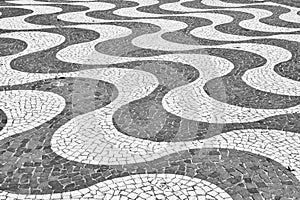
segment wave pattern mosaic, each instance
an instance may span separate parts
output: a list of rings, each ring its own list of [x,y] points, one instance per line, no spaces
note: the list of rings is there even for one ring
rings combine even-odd
[[[239,200],[300,200],[300,1],[290,0],[5,0],[0,2],[0,200],[114,200],[119,199],[156,200],[160,199]]]

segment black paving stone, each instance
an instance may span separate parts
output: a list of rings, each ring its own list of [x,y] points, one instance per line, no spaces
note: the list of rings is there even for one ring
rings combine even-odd
[[[2,7],[0,8],[1,16],[0,14],[0,19],[4,18],[13,17],[21,16],[26,15],[33,13],[33,11],[28,9],[12,7]]]
[[[5,113],[5,112],[0,109],[0,131],[4,128],[7,123],[7,117]],[[0,148],[1,150],[1,145]]]
[[[56,192],[61,192],[75,190],[75,187],[70,187],[76,183],[76,189],[81,189],[88,186],[86,182],[82,181],[86,175],[93,174],[97,171],[101,172],[111,170],[111,168],[83,164],[67,160],[53,153],[50,147],[50,139],[55,130],[72,118],[80,114],[91,111],[106,105],[112,101],[116,96],[117,92],[113,86],[105,82],[94,80],[67,78],[59,80],[62,84],[61,88],[50,87],[50,90],[64,97],[67,102],[69,102],[64,110],[60,115],[35,129],[30,130],[18,135],[17,137],[9,137],[0,141],[0,147],[7,152],[13,152],[10,154],[6,154],[0,157],[3,164],[2,168],[11,169],[9,170],[0,172],[2,178],[0,180],[1,181],[0,188],[12,192],[16,192],[30,194],[46,194]],[[37,89],[43,91],[54,83],[59,81],[56,79],[45,80],[21,85],[1,87],[1,90],[13,90],[31,88],[34,86],[39,86]],[[32,141],[36,141],[32,147],[36,151],[24,151],[18,154],[13,154],[16,150],[10,146],[15,143],[21,146],[25,147]],[[63,175],[70,178],[66,181],[60,181]],[[49,128],[49,124],[55,124],[56,122],[59,126]],[[90,185],[96,183],[93,181],[89,181]],[[72,112],[72,115],[66,115],[68,112]],[[29,187],[29,191],[22,190]],[[85,89],[78,93],[80,88]],[[91,91],[88,93],[84,94],[84,91]],[[94,106],[89,106],[92,101]],[[86,90],[89,86],[91,90]],[[73,96],[77,96],[76,100]],[[15,186],[11,187],[12,183]],[[85,173],[80,173],[84,171],[85,169]],[[4,177],[11,177],[10,179]],[[75,90],[75,84],[77,88]]]
[[[8,38],[0,38],[0,57],[5,56],[16,54],[21,52],[26,49],[27,45],[26,43],[20,40]],[[1,9],[0,11],[1,13]]]
[[[53,92],[64,97],[67,103],[66,107],[58,116],[34,129],[10,137],[0,141],[0,190],[23,194],[48,194],[82,189],[108,179],[136,174],[155,173],[168,173],[179,174],[206,180],[224,189],[235,199],[290,199],[300,196],[299,182],[292,173],[293,169],[284,167],[271,159],[241,151],[222,149],[194,149],[170,155],[150,162],[119,166],[91,165],[70,161],[57,155],[51,150],[50,141],[55,130],[74,117],[108,105],[117,95],[117,89],[109,83],[85,79],[59,78],[20,85],[0,87],[0,91],[15,90],[36,90]],[[204,139],[227,131],[245,129],[271,129],[300,132],[299,113],[269,117],[252,123],[212,124],[183,119],[165,111],[160,103],[166,93],[175,88],[195,81],[199,75],[198,71],[191,66],[173,62],[151,61],[138,61],[109,65],[82,65],[60,61],[55,56],[58,51],[68,46],[97,39],[100,35],[96,32],[86,29],[68,28],[67,25],[83,24],[58,20],[58,14],[86,11],[88,7],[73,5],[69,5],[67,1],[49,0],[39,0],[43,2],[64,2],[64,4],[48,4],[63,9],[59,13],[35,15],[24,19],[29,23],[43,25],[55,25],[55,28],[37,30],[52,33],[57,33],[67,38],[64,43],[50,49],[21,56],[11,61],[11,67],[16,70],[32,73],[68,72],[94,68],[109,67],[136,69],[152,73],[159,79],[160,85],[147,97],[134,101],[120,108],[114,115],[114,123],[117,129],[126,135],[159,142],[187,141]],[[95,48],[99,52],[111,55],[126,57],[150,56],[177,53],[191,53],[206,54],[226,58],[236,66],[229,74],[207,82],[204,88],[208,95],[217,100],[233,105],[245,107],[271,109],[286,108],[300,104],[299,97],[272,94],[256,90],[248,86],[240,78],[248,70],[262,65],[267,61],[262,57],[252,53],[236,50],[211,48],[177,52],[160,51],[140,48],[131,44],[132,40],[141,35],[157,32],[161,29],[153,24],[125,21],[119,22],[100,23],[130,28],[133,32],[128,36],[99,43]],[[190,35],[190,31],[197,27],[211,25],[211,20],[192,17],[174,16],[182,12],[164,11],[159,5],[179,0],[159,0],[157,4],[138,8],[140,12],[175,15],[160,18],[179,21],[189,24],[185,29],[164,34],[162,38],[176,43],[214,45],[232,43],[232,41],[219,41],[207,40]],[[214,11],[218,7],[205,5],[199,1],[192,1],[181,4],[186,7],[212,9],[206,12],[226,14],[235,18],[232,22],[214,27],[220,32],[249,36],[264,36],[280,34],[249,30],[238,26],[241,21],[253,18],[253,15],[235,11],[224,10]],[[293,55],[292,59],[278,65],[273,69],[280,75],[298,81],[300,76],[298,66],[299,43],[273,39],[258,39],[245,42],[273,45],[288,49]],[[106,0],[102,2],[114,3],[116,7],[106,11],[88,11],[87,16],[100,19],[119,20],[133,20],[142,18],[118,16],[112,12],[121,8],[137,6],[137,2],[115,0],[111,1]],[[280,20],[278,16],[289,11],[279,6],[259,6],[249,5],[241,8],[258,8],[271,11],[273,15],[260,20],[269,25],[295,28],[300,27],[299,23],[293,23]],[[27,47],[26,43],[16,39],[0,38],[0,57],[19,53]],[[31,10],[18,8],[17,5],[1,1],[0,6],[12,6],[8,8],[0,8],[1,18],[19,16],[30,14]],[[292,0],[271,0],[281,4],[300,7],[299,3]],[[7,123],[7,115],[0,109],[0,132]],[[74,82],[83,91],[92,90],[92,93],[84,94],[74,92]],[[226,2],[239,3],[253,3],[249,0],[221,0]],[[57,82],[62,83],[62,87],[55,86]],[[1,30],[1,33],[11,31]],[[71,96],[76,94],[78,99]],[[227,94],[222,96],[222,91]]]

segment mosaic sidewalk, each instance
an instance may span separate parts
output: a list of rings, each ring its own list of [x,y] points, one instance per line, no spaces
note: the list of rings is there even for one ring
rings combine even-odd
[[[0,5],[0,200],[122,200],[129,199],[144,200],[175,199],[206,200],[300,200],[300,0],[1,0]]]

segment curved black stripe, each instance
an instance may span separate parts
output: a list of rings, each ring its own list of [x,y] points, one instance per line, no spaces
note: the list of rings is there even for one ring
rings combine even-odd
[[[108,10],[102,11],[95,11],[87,12],[86,14],[87,16],[99,19],[114,20],[122,20],[135,19],[134,17],[130,17],[115,15],[113,12],[121,8],[125,8],[134,7],[140,5],[136,2],[129,1],[125,1],[113,0],[114,1],[106,0],[102,0],[102,2],[112,3],[116,5],[117,6],[113,8]]]
[[[20,85],[0,87],[1,91],[14,90],[35,90],[51,92],[55,93],[64,97],[66,101],[66,106],[60,114],[47,122],[33,129],[11,136],[0,141],[0,161],[1,159],[0,170],[0,186],[0,190],[21,194],[50,194],[76,190],[88,187],[109,178],[105,174],[110,174],[116,172],[113,168],[105,166],[98,166],[80,163],[68,160],[59,156],[52,151],[50,142],[53,134],[60,127],[76,116],[98,109],[110,103],[117,95],[117,90],[112,84],[102,81],[78,78],[59,78],[51,79]]]
[[[27,48],[27,44],[24,42],[20,40],[9,38],[0,38],[0,57],[2,56],[6,56],[16,54],[20,52],[21,52]]]
[[[273,26],[277,26],[291,28],[299,28],[300,26],[300,22],[298,23],[291,22],[282,20],[278,17],[282,14],[286,13],[290,11],[290,9],[279,6],[281,5],[276,6],[266,5],[248,5],[246,6],[236,7],[245,9],[245,12],[231,11],[212,10],[212,12],[217,13],[222,13],[230,15],[230,16],[235,15],[233,20],[236,20],[241,17],[245,18],[245,17],[250,14],[247,13],[247,8],[251,8],[264,9],[272,12],[273,13],[271,16],[260,19],[259,21]],[[209,6],[205,5],[200,2],[196,1],[192,1],[188,2],[185,2],[181,4],[184,6],[193,8],[210,9],[220,9],[229,8],[227,7],[223,7]],[[222,0],[225,2],[232,3],[256,3],[249,1],[245,2],[241,1],[236,2],[234,1],[226,1]],[[261,32],[256,34],[265,34]],[[240,28],[237,24],[236,27]],[[226,31],[226,28],[222,29]],[[236,22],[232,22],[230,23],[234,23]],[[250,31],[252,30],[248,30],[246,31]],[[216,29],[218,30],[217,26]],[[252,17],[248,18],[249,19]]]
[[[65,37],[65,41],[61,44],[55,47],[42,51],[31,53],[14,59],[11,63],[11,68],[20,71],[32,73],[46,73],[67,72],[76,71],[82,69],[95,68],[95,66],[83,65],[71,63],[67,63],[60,60],[56,58],[56,53],[62,49],[70,45],[84,42],[88,42],[99,38],[99,33],[94,31],[85,29],[67,28],[50,28],[52,29],[39,30],[42,31],[52,33],[56,33],[61,35]]]
[[[25,18],[25,21],[29,23],[40,25],[48,25],[63,26],[68,25],[83,24],[81,23],[77,23],[65,21],[58,19],[57,16],[61,14],[88,10],[88,7],[78,5],[66,4],[55,4],[57,5],[50,4],[46,4],[43,6],[50,6],[57,7],[62,9],[62,11],[55,13],[47,14],[43,14],[35,15]]]
[[[19,16],[26,15],[33,13],[33,11],[28,9],[18,8],[12,7],[6,8],[8,7],[3,7],[1,8],[0,6],[0,11],[2,14],[0,15],[0,19],[5,18],[11,17],[15,17]]]
[[[182,6],[190,8],[203,9],[221,9],[226,7],[213,6],[204,4],[200,1],[194,0],[195,1],[190,1],[181,3],[181,7]]]
[[[138,57],[147,57],[168,54],[177,53],[173,51],[167,51],[151,49],[147,49],[138,47],[132,44],[132,40],[137,37],[143,35],[157,32],[162,29],[156,25],[150,23],[132,22],[114,22],[112,23],[105,23],[107,24],[119,26],[124,27],[130,28],[132,32],[130,35],[120,38],[111,39],[106,41],[101,42],[95,46],[95,50],[101,53],[115,56]],[[210,25],[212,22],[209,20],[201,18],[197,18],[180,16],[180,17],[175,16],[173,17],[162,17],[161,19],[175,20],[183,22],[188,24],[188,27],[180,31],[183,32],[189,31],[198,26],[203,26]],[[179,41],[182,43],[184,41],[192,42],[194,40],[188,40],[193,37]],[[169,33],[172,34],[173,32]]]
[[[115,127],[122,133],[143,139],[155,141],[187,141],[207,138],[224,132],[241,129],[250,128],[283,130],[297,132],[300,125],[298,119],[300,114],[281,115],[269,117],[265,119],[254,122],[244,123],[218,124],[206,123],[183,119],[165,111],[162,106],[161,102],[165,94],[173,88],[166,85],[170,82],[173,83],[172,78],[175,74],[172,76],[169,75],[164,77],[160,75],[171,74],[167,72],[172,65],[170,63],[167,65],[163,65],[165,72],[162,71],[158,74],[153,71],[145,70],[160,77],[160,87],[146,97],[132,102],[127,105],[122,106],[119,110],[114,113],[114,119]],[[262,66],[267,61],[262,57],[252,53],[237,50],[221,49],[202,49],[201,51],[211,55],[225,58],[234,63],[235,68],[227,75],[212,80],[207,82],[204,88],[211,97],[228,104],[259,109],[281,109],[299,105],[300,103],[300,97],[280,95],[261,91],[252,88],[244,83],[241,78],[245,71],[257,67]],[[161,68],[160,64],[155,64],[156,68]],[[199,53],[199,50],[189,52]],[[141,68],[137,68],[141,70],[147,69],[145,67]],[[281,124],[285,124],[283,128]]]
[[[185,12],[175,11],[165,10],[160,8],[160,6],[168,3],[174,3],[179,1],[181,0],[157,0],[160,1],[156,4],[148,6],[145,6],[137,8],[137,11],[148,13],[155,14],[176,14],[187,13]]]
[[[199,76],[199,72],[194,67],[180,63],[161,61],[148,61],[139,65],[134,69],[142,70],[154,74],[158,79],[160,84],[152,93],[145,97],[131,102],[119,108],[113,115],[113,120],[116,128],[121,132],[127,135],[153,141],[161,142],[163,141],[170,142],[180,138],[179,141],[197,139],[197,136],[193,135],[184,134],[184,139],[179,136],[179,131],[181,118],[165,111],[162,105],[162,99],[169,91],[177,87],[187,84],[196,80]]]
[[[207,49],[208,54],[224,58],[228,60],[234,64],[235,68],[229,73],[224,76],[213,79],[207,82],[204,88],[211,97],[225,103],[229,104],[243,107],[247,107],[259,109],[281,109],[299,105],[300,103],[300,97],[294,96],[290,96],[282,95],[261,91],[251,87],[246,84],[241,78],[246,71],[253,68],[261,66],[265,64],[266,60],[259,56],[248,52],[227,50],[223,49]],[[225,90],[226,98],[221,95],[221,90]]]
[[[291,172],[283,167],[278,163],[267,158],[240,151],[223,149],[193,150],[181,152],[164,157],[151,162],[120,166],[90,165],[70,161],[55,154],[50,148],[50,140],[55,130],[72,118],[106,105],[114,99],[117,90],[110,84],[93,80],[67,78],[41,81],[22,85],[1,87],[2,90],[31,89],[54,92],[64,97],[67,101],[67,106],[61,114],[48,122],[36,128],[0,141],[1,162],[0,167],[0,189],[16,193],[29,194],[48,194],[81,189],[105,180],[132,174],[149,173],[171,173],[180,174],[207,180],[226,190],[234,198],[257,198],[261,197],[278,199],[299,196],[299,182]],[[66,37],[66,42],[56,47],[17,58],[10,64],[14,69],[27,72],[41,73],[54,72],[66,72],[99,67],[114,67],[131,68],[147,71],[156,75],[160,82],[159,87],[148,96],[142,99],[132,102],[118,110],[114,116],[115,126],[123,133],[132,136],[155,141],[186,141],[203,139],[231,130],[263,128],[299,132],[300,126],[300,114],[294,114],[274,116],[256,122],[227,124],[212,124],[183,119],[167,112],[161,107],[161,101],[164,95],[173,88],[194,81],[199,73],[192,67],[170,62],[144,61],[130,62],[112,65],[81,65],[59,61],[55,56],[58,51],[72,44],[91,41],[98,38],[100,34],[89,30],[59,27],[76,23],[56,22],[58,12],[54,14],[34,16],[27,18],[27,22],[38,24],[53,24],[60,28],[43,30],[52,33],[57,33]],[[251,53],[236,50],[204,49],[192,51],[172,52],[139,48],[132,45],[131,40],[139,35],[158,31],[159,27],[144,23],[114,22],[116,23],[101,23],[127,27],[133,30],[133,35],[104,42],[97,45],[97,50],[104,53],[121,56],[149,56],[176,53],[205,53],[226,58],[235,64],[234,70],[228,75],[209,81],[206,85],[207,92],[214,98],[235,105],[259,108],[283,108],[299,104],[298,97],[291,97],[267,93],[255,90],[241,82],[240,77],[246,70],[260,66],[265,62],[264,58]],[[201,44],[223,44],[232,42],[225,42],[205,40],[190,36],[189,33],[194,27],[211,24],[209,20],[172,16],[164,19],[183,21],[188,24],[188,28],[177,32],[176,40],[185,39],[182,43]],[[224,32],[250,35],[249,30],[243,30],[238,27],[238,22],[249,17],[237,12],[219,11],[235,17],[235,22],[215,27]],[[113,1],[118,7],[107,11],[94,11],[88,15],[105,19],[138,19],[113,15],[113,11],[125,6],[136,6],[135,2]],[[289,65],[297,64],[298,43],[292,45],[288,42],[279,40],[252,40],[246,42],[253,42],[280,46],[294,52],[293,59],[288,61]],[[146,12],[163,13],[158,4],[137,9]],[[64,12],[70,12],[86,8],[74,7],[68,8],[63,4]],[[284,77],[294,76],[292,69],[281,72]],[[218,90],[226,88],[227,94],[225,99],[219,96]],[[265,19],[267,23],[278,23],[272,21],[280,11],[272,17]],[[122,42],[118,49],[104,49],[111,45],[116,46]],[[166,33],[163,37],[170,40],[173,33]],[[123,119],[131,120],[131,124],[122,123]],[[246,94],[252,94],[256,96],[247,98]],[[255,33],[262,36],[269,33]],[[291,194],[286,192],[286,188],[292,191]],[[219,88],[219,82],[225,88]],[[282,186],[280,189],[274,183]],[[96,89],[91,91],[90,86]]]
[[[72,29],[77,31],[69,35],[69,29],[60,29],[67,31],[63,34],[68,37],[66,42],[60,46],[43,51],[23,56],[12,61],[11,66],[12,68],[20,71],[33,72],[50,72],[54,70],[56,72],[75,71],[80,69],[84,69],[108,66],[99,66],[81,65],[69,63],[65,63],[55,58],[55,54],[63,47],[72,44],[74,40],[70,41],[72,38],[72,34],[82,35],[80,33],[86,34],[84,30]],[[226,99],[225,102],[231,104],[248,107],[261,108],[279,108],[283,106],[288,107],[293,106],[298,104],[298,101],[296,97],[289,97],[257,91],[252,88],[242,84],[240,79],[232,80],[228,82],[228,91],[231,91],[231,85],[238,85],[250,94],[254,94],[258,95],[255,103],[251,103],[247,98],[243,101],[238,102],[236,98],[240,98],[241,94],[236,90],[232,93],[228,94],[229,99]],[[146,55],[153,56],[152,52],[156,53],[156,55],[161,55],[161,53],[171,53],[169,52],[148,51],[147,49],[135,48],[129,41],[135,37],[128,36],[124,38],[106,41],[97,45],[96,49],[106,53],[116,53],[120,56],[136,56],[136,53],[142,53],[142,57]],[[232,60],[236,65],[239,68],[244,65],[242,61]],[[249,68],[260,66],[262,64],[255,64],[250,67],[243,67],[243,73]],[[242,55],[253,59],[254,54],[248,53],[250,54],[244,53],[246,55]],[[270,44],[267,42],[273,40],[256,40],[261,43]],[[185,52],[171,52],[174,53],[197,53],[196,51],[187,51]],[[117,64],[116,65],[112,65],[109,67],[123,67],[125,64]],[[136,24],[140,26],[136,29],[138,30],[147,31],[147,29],[141,28],[141,24]],[[121,47],[117,52],[115,48],[116,45],[121,43]],[[78,38],[74,37],[77,43],[81,42],[79,35]],[[272,45],[276,45],[278,40],[274,40],[273,41]],[[222,54],[212,53],[212,55],[222,56]],[[234,53],[232,52],[239,52],[231,50],[229,55]],[[278,102],[286,102],[282,105],[278,104]],[[243,54],[241,51],[240,56],[236,53],[238,58]],[[252,63],[252,61],[248,59],[248,63]],[[269,99],[280,99],[275,101]],[[85,36],[84,41],[88,40]],[[110,46],[114,49],[109,50]],[[133,25],[129,23],[129,27]],[[203,49],[202,52],[197,51],[199,53],[203,53]],[[236,63],[234,62],[240,62],[240,64]],[[223,50],[219,51],[223,53]]]
[[[188,31],[182,30],[177,30],[179,31],[170,32],[163,34],[162,37],[164,39],[171,42],[196,45],[215,45],[239,43],[255,43],[278,46],[285,49],[291,52],[292,58],[289,60],[276,65],[274,68],[275,72],[284,77],[292,79],[298,81],[300,80],[300,68],[298,67],[300,51],[299,53],[300,43],[296,41],[292,41],[277,39],[267,39],[269,38],[261,39],[254,39],[243,41],[226,41],[210,40],[197,37],[191,35]],[[233,33],[237,35],[252,36],[262,36],[275,35],[280,33],[275,33],[261,32],[249,30],[242,28],[237,24],[241,21],[236,19],[233,22],[226,24],[219,25],[215,27],[218,31],[224,32],[228,34],[232,34]],[[286,33],[284,34],[289,35],[294,35],[292,34],[299,35],[300,31],[296,31],[298,32]],[[226,12],[227,14],[231,13],[232,14],[237,12],[225,11],[220,12]]]
[[[0,6],[14,6],[18,5],[17,6],[21,4],[19,4],[10,3],[5,1],[0,1]]]
[[[245,20],[251,19],[254,18],[254,15],[242,12],[236,11],[214,11],[211,13],[218,13],[228,15],[234,18],[235,19],[231,22],[218,25],[214,27],[217,30],[224,33],[237,35],[252,36],[269,36],[279,34],[281,34],[281,32],[266,32],[248,29],[240,26],[239,23]]]
[[[290,6],[300,8],[300,2],[296,0],[268,0],[268,2],[272,2],[281,4]]]
[[[278,64],[274,66],[274,71],[283,77],[298,81],[300,81],[300,72],[299,68],[300,56],[300,49],[299,51],[300,46],[300,42],[295,41],[291,41],[275,39],[263,39],[261,40],[254,40],[251,42],[257,43],[271,45],[277,46],[283,48],[287,50],[292,54],[292,58],[289,60]],[[300,35],[300,32],[296,33]]]
[[[159,31],[161,27],[152,24],[146,23],[126,22],[122,22],[116,23],[108,23],[110,24],[118,26],[130,28],[132,32],[130,35],[124,37],[107,40],[99,43],[100,44],[95,45],[95,50],[101,53],[116,56],[127,56],[131,53],[139,50],[142,48],[137,47],[132,44],[132,40],[137,37],[146,34],[154,33]]]
[[[143,163],[139,163],[132,165],[118,166],[117,169],[125,169],[130,175],[133,170],[137,173],[143,174],[146,173],[150,174],[155,173],[178,174],[201,179],[212,183],[225,190],[233,199],[262,198],[270,199],[275,198],[279,199],[290,198],[300,195],[299,186],[299,182],[295,176],[287,169],[283,167],[280,163],[274,161],[266,157],[243,151],[217,148],[211,149],[194,149],[187,151],[180,152],[163,157],[151,162]],[[291,193],[286,192],[286,188],[290,188]]]
[[[259,5],[255,6],[251,6],[251,7],[260,9],[264,9],[273,13],[271,16],[263,18],[259,20],[260,22],[274,26],[277,26],[289,28],[300,28],[300,22],[298,23],[286,21],[279,18],[280,15],[290,12],[290,9],[279,6]]]
[[[204,4],[200,1],[196,0],[192,1],[190,1],[181,3],[182,6],[190,8],[203,9],[219,9],[232,8],[230,7],[224,7],[209,5]],[[229,3],[241,3],[239,4],[246,3],[248,4],[253,3],[258,3],[253,0],[231,0],[235,2],[228,2]],[[239,7],[234,7],[237,8],[243,8],[243,6]],[[225,2],[227,2],[227,1],[222,0]]]
[[[300,7],[300,2],[296,0],[266,0],[262,1],[259,2],[271,2],[280,4],[285,5],[296,7]],[[229,3],[256,3],[258,3],[254,1],[256,0],[221,0],[221,1]]]
[[[88,1],[84,1],[70,0],[72,1],[68,0],[34,0],[38,2],[42,2],[57,3],[67,3],[65,4],[72,3],[76,3],[79,2],[77,3],[90,2],[87,0]]]
[[[255,0],[219,0],[226,3],[233,3],[244,4],[242,3],[246,4],[255,3],[259,3]],[[261,0],[258,2],[268,2],[268,0],[262,1]]]
[[[8,118],[7,120],[7,116],[4,111],[0,109],[0,131],[6,126],[7,122]]]

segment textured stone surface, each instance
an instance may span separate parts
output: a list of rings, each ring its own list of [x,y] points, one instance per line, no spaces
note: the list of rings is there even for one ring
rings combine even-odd
[[[300,66],[299,62],[300,4],[293,0],[204,0],[200,1],[168,0],[95,1],[84,0],[17,0],[0,2],[0,199],[6,200],[63,199],[67,200],[106,199],[162,199],[289,200],[300,199],[300,98]]]

